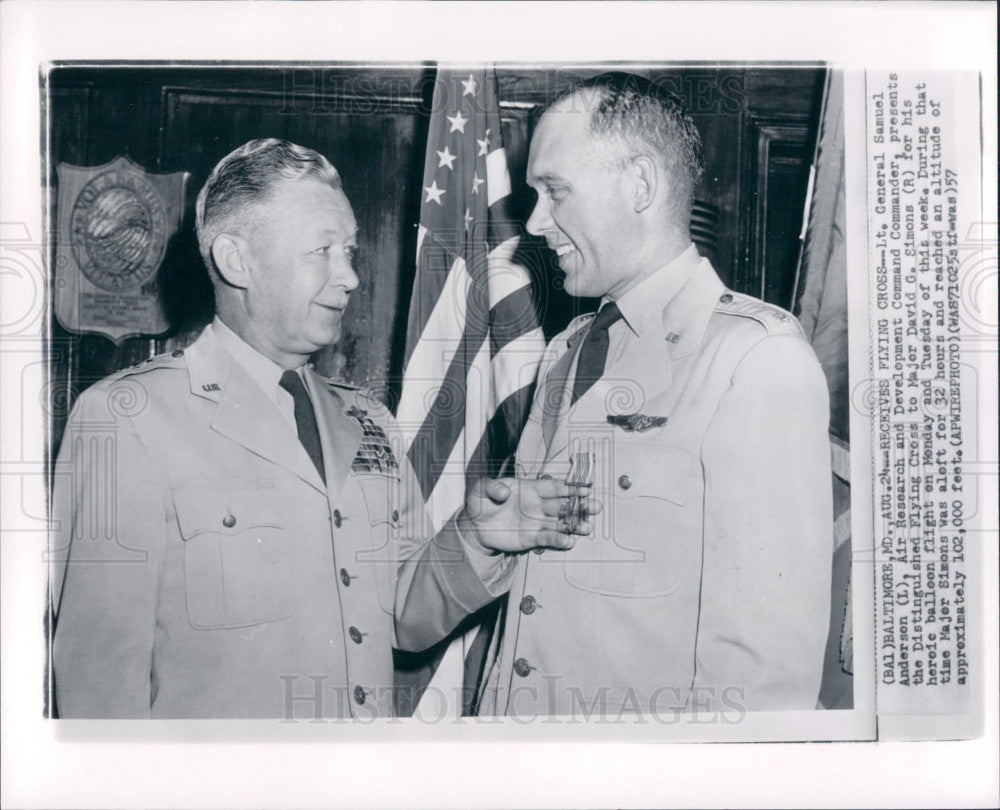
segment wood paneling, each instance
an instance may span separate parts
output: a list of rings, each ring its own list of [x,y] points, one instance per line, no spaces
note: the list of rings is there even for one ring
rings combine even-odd
[[[812,157],[812,144],[808,119],[797,116],[760,118],[754,115],[747,115],[746,142],[754,149],[744,176],[744,197],[747,202],[743,233],[745,261],[745,276],[739,277],[736,286],[749,294],[791,310],[794,296],[794,279],[798,257],[808,175]]]
[[[91,87],[83,85],[53,88],[47,99],[48,119],[50,123],[48,135],[51,153],[61,155],[64,162],[80,165],[86,164],[89,129],[89,111]],[[78,340],[64,332],[51,314],[51,308],[48,312],[51,332],[51,345],[48,355],[48,406],[51,417],[47,440],[49,452],[60,444],[69,409],[75,399],[79,377],[78,360]],[[55,163],[46,166],[46,193],[49,209],[49,230],[53,229],[58,217],[56,188],[54,179],[56,168]],[[60,260],[58,247],[53,239],[48,259],[50,269]]]
[[[127,340],[117,347],[104,337],[68,335],[55,323],[52,336],[66,345],[51,370],[64,381],[69,400],[95,380],[153,353],[189,343],[212,314],[211,287],[197,250],[193,227],[193,200],[211,169],[224,154],[250,138],[278,135],[317,149],[329,157],[341,173],[362,232],[358,266],[362,282],[349,307],[341,346],[318,354],[320,369],[333,370],[340,350],[346,359],[345,377],[356,384],[398,385],[414,256],[427,117],[431,106],[434,74],[430,66],[283,65],[246,67],[59,67],[48,75],[52,162],[99,165],[124,154],[153,172],[190,171],[184,224],[169,246],[160,276],[173,326],[167,335]],[[703,135],[707,168],[697,197],[719,208],[719,242],[713,262],[726,284],[787,306],[790,256],[797,253],[804,190],[799,171],[810,159],[823,70],[691,65],[665,68],[619,66],[644,74],[684,100]],[[497,69],[501,95],[503,135],[512,176],[511,214],[523,223],[530,213],[535,197],[523,180],[531,131],[545,103],[574,79],[594,74],[599,67],[586,65],[551,68],[500,65]],[[566,297],[551,253],[540,239],[524,238],[518,257],[533,275],[543,311],[545,332],[551,335],[595,302]],[[54,437],[62,428],[57,413]]]
[[[239,89],[200,91],[184,88],[164,89],[164,129],[161,164],[167,172],[184,169],[192,173],[191,188],[201,188],[214,165],[231,150],[254,137],[282,137],[325,154],[340,172],[359,225],[358,274],[362,281],[345,316],[344,337],[340,349],[347,358],[346,378],[360,385],[388,377],[396,334],[395,315],[400,311],[399,290],[403,269],[415,250],[415,225],[418,216],[419,176],[411,170],[412,155],[423,146],[420,105],[388,99],[371,99],[380,106],[378,114],[372,114],[338,98],[323,98],[319,107],[307,111],[290,109],[283,94],[254,92]],[[188,261],[207,285],[207,274],[195,251]],[[199,308],[188,325],[204,324],[211,316],[210,309]],[[186,211],[187,233],[192,232],[194,198],[191,194]],[[177,308],[178,313],[191,312],[198,302],[189,300]],[[332,366],[330,351],[317,358],[318,366]]]

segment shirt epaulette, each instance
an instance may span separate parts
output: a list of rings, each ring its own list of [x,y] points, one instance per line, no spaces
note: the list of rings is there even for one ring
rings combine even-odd
[[[349,404],[356,405],[370,411],[374,414],[380,414],[387,409],[382,399],[377,392],[367,387],[353,385],[338,379],[323,377],[328,389],[335,395],[339,397]]]
[[[120,378],[155,370],[167,368],[184,368],[186,362],[182,359],[185,351],[178,349],[171,352],[162,353],[146,359],[118,371],[110,376],[114,378]]]
[[[749,295],[726,291],[720,297],[715,307],[715,312],[754,320],[762,325],[769,335],[791,334],[799,336],[804,336],[801,327],[797,318],[781,308]]]

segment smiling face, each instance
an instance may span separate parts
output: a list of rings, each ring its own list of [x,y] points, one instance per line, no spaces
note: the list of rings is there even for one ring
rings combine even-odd
[[[357,226],[350,204],[342,191],[314,179],[281,181],[266,198],[253,206],[244,236],[249,252],[247,259],[248,279],[244,297],[250,334],[244,337],[257,349],[283,367],[293,367],[315,351],[339,340],[344,309],[359,280],[351,264],[357,244]]]
[[[569,97],[551,108],[541,118],[531,142],[527,172],[527,182],[538,194],[538,200],[526,227],[530,233],[544,238],[557,255],[560,266],[566,275],[565,288],[569,294],[580,297],[615,296],[628,286],[632,273],[628,262],[636,232],[628,192],[629,173],[615,161],[621,154],[616,144],[593,139],[590,132],[590,110],[594,100],[591,93]]]

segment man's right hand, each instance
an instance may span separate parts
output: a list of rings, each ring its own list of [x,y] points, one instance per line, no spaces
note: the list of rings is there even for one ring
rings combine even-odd
[[[481,547],[485,553],[516,553],[538,548],[571,549],[577,536],[590,534],[594,528],[588,517],[601,511],[602,505],[588,495],[590,487],[571,485],[549,478],[531,479],[508,478],[504,479],[480,479],[468,493],[465,507],[458,516],[458,526],[466,540]],[[580,497],[575,519],[571,519],[571,498],[574,494]]]

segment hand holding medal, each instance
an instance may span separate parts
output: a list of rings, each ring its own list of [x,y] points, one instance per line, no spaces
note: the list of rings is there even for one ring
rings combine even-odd
[[[595,464],[595,454],[591,452],[576,452],[572,454],[569,472],[564,482],[573,489],[573,493],[570,497],[568,513],[566,517],[567,528],[569,533],[574,533],[581,521],[586,519],[587,514],[581,514],[582,497],[581,490],[585,487],[590,488],[593,483],[593,471]]]

